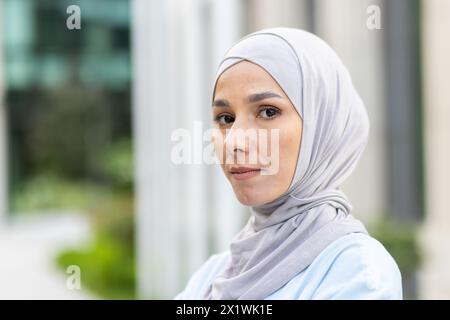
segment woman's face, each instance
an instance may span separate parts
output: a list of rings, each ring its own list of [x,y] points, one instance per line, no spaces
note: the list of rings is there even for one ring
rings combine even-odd
[[[217,82],[212,109],[214,122],[219,134],[214,141],[216,155],[227,178],[230,182],[238,199],[242,204],[250,206],[258,206],[274,200],[284,193],[289,187],[295,171],[300,146],[302,130],[302,120],[291,102],[276,81],[262,68],[257,65],[247,61],[242,61],[224,71]]]

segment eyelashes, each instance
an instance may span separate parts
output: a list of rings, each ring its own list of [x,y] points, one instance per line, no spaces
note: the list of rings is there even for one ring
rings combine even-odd
[[[234,117],[232,115],[228,114],[220,114],[216,116],[214,120],[216,122],[220,125],[226,125],[232,123],[234,121]]]
[[[268,119],[272,119],[281,114],[281,110],[275,107],[271,106],[265,106],[260,109],[258,114],[261,118]],[[260,115],[264,112],[266,112],[266,116],[262,116]]]
[[[281,111],[279,108],[272,106],[262,106],[262,107],[258,109],[258,111],[255,118],[259,118],[265,121],[270,120],[272,120],[280,115],[281,115]],[[234,122],[235,118],[233,114],[227,113],[221,113],[214,117],[214,121],[220,125],[221,126],[225,126],[230,124]]]

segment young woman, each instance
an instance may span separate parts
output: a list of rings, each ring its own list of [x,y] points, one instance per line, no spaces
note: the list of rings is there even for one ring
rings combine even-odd
[[[321,39],[303,30],[287,28],[272,28],[248,35],[230,49],[220,64],[215,83],[212,102],[213,119],[222,139],[217,139],[215,146],[223,170],[239,202],[250,207],[251,216],[246,225],[234,238],[228,250],[210,257],[190,279],[185,289],[174,298],[179,299],[402,299],[401,275],[395,261],[380,243],[368,234],[363,224],[351,215],[352,207],[350,201],[339,187],[354,169],[367,143],[369,131],[369,120],[363,103],[353,85],[348,72],[334,51]],[[268,131],[269,140],[262,142],[252,138],[239,138],[239,132]],[[235,159],[251,159],[252,153],[256,153],[258,162],[239,164]],[[270,144],[269,161],[261,155],[266,143]],[[268,168],[277,161],[276,171]],[[277,147],[276,158],[271,157]]]

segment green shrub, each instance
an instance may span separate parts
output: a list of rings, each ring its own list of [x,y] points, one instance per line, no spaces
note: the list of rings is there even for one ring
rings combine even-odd
[[[99,157],[96,163],[97,170],[106,178],[109,185],[116,189],[124,189],[127,191],[132,190],[133,182],[133,166],[132,147],[132,143],[129,138],[125,138],[115,143],[105,150]]]
[[[112,238],[110,234],[104,233],[98,235],[92,246],[82,249],[68,250],[59,255],[57,259],[59,266],[66,270],[68,266],[73,265],[79,266],[81,271],[81,285],[103,298],[112,299],[135,299],[135,271],[134,254],[119,240]]]
[[[420,253],[416,238],[416,229],[415,224],[403,222],[401,223],[391,218],[382,218],[369,228],[371,235],[380,241],[386,248],[396,261],[403,275],[409,272],[412,272],[417,269],[420,263]]]
[[[71,249],[61,253],[57,259],[59,265],[65,269],[70,265],[77,265],[81,267],[82,283],[94,293],[102,298],[115,299],[135,299],[135,262],[134,239],[134,208],[132,188],[133,175],[131,141],[128,139],[117,142],[100,155],[97,162],[98,170],[106,181],[110,191],[89,204],[88,211],[94,231],[96,235],[95,240],[89,248]]]
[[[43,173],[32,178],[25,182],[22,188],[13,195],[11,207],[13,212],[27,212],[42,211],[50,209],[86,209],[99,198],[104,197],[107,192],[105,188],[90,182],[80,180],[76,181],[69,181],[60,177],[54,173]]]

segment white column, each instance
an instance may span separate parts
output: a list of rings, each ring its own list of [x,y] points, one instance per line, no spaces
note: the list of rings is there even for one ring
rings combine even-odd
[[[211,227],[212,231],[211,239],[214,245],[210,250],[214,252],[222,251],[228,249],[229,244],[235,234],[242,228],[245,221],[249,217],[247,209],[238,202],[234,194],[231,186],[219,166],[213,166],[209,168],[211,175],[211,214],[213,218]],[[212,64],[209,70],[208,91],[206,108],[210,111],[214,78],[218,65],[229,48],[243,36],[242,14],[241,1],[237,0],[215,0],[209,2],[211,6],[211,18],[210,51]]]
[[[170,82],[169,31],[167,16],[167,1],[151,0],[133,0],[132,7],[133,35],[132,33],[133,52],[132,56],[134,77],[133,86],[133,123],[135,166],[136,227],[137,279],[138,294],[143,298],[167,298],[176,289],[179,272],[178,224],[175,216],[177,199],[176,188],[176,177],[170,161],[170,136],[173,123],[171,108],[173,108],[173,94]]]
[[[265,28],[276,27],[280,26],[293,27],[306,29],[310,29],[313,21],[308,3],[309,0],[246,0],[248,3],[248,18],[250,22],[248,33]]]
[[[192,164],[181,165],[177,170],[182,177],[179,186],[178,212],[177,218],[181,222],[179,229],[181,233],[180,251],[183,264],[179,270],[180,280],[177,286],[178,291],[185,286],[187,280],[200,266],[208,257],[208,225],[211,215],[208,211],[208,191],[207,184],[208,180],[207,169],[202,158],[202,134],[205,129],[209,113],[208,105],[205,96],[206,89],[205,73],[208,66],[205,62],[207,58],[207,45],[205,37],[207,30],[207,26],[203,10],[204,0],[187,0],[185,1],[173,1],[173,6],[170,12],[178,12],[178,16],[173,16],[174,29],[170,36],[174,44],[173,48],[177,55],[173,57],[177,64],[177,69],[173,70],[171,83],[176,84],[176,87],[170,90],[175,100],[173,117],[179,119],[176,126],[188,129],[192,134]]]
[[[386,210],[387,199],[386,188],[387,180],[386,175],[385,114],[385,104],[384,75],[382,66],[384,65],[384,50],[382,34],[387,30],[370,29],[365,25],[369,15],[365,12],[370,5],[380,5],[381,0],[317,0],[316,7],[317,34],[330,44],[337,52],[350,72],[353,81],[366,106],[369,115],[371,126],[369,143],[355,171],[343,185],[343,189],[349,197],[353,204],[354,210],[353,214],[369,223]],[[381,17],[381,26],[383,29],[383,17]]]
[[[424,77],[424,106],[425,178],[426,202],[426,217],[421,240],[423,260],[419,286],[420,286],[419,294],[421,299],[450,299],[450,293],[450,211],[448,207],[450,175],[450,74],[450,0],[427,0],[422,2],[422,50]]]
[[[135,170],[138,291],[141,297],[171,298],[185,285],[188,278],[208,257],[209,234],[213,240],[217,230],[211,230],[210,225],[214,226],[216,203],[211,195],[216,193],[210,167],[203,164],[201,159],[203,130],[207,128],[210,119],[209,82],[211,75],[210,38],[221,40],[210,33],[207,2],[203,0],[191,0],[185,1],[133,0],[133,64],[134,68],[133,105],[133,122],[136,172]],[[176,166],[171,159],[172,147],[179,143],[171,141],[171,136],[176,128],[187,129],[193,146],[200,147],[200,162]],[[221,238],[227,238],[233,225],[233,217],[222,225]],[[219,213],[220,217],[238,216],[237,212],[231,211]],[[193,161],[199,160],[194,157],[198,149],[192,149]],[[233,25],[228,20],[228,27]],[[196,129],[200,136],[195,135]],[[213,246],[212,251],[217,251]]]
[[[6,108],[4,98],[5,83],[4,82],[4,64],[3,45],[4,47],[3,36],[3,10],[2,6],[4,2],[0,1],[0,228],[6,219],[7,211],[7,188],[8,184],[7,163],[7,133]]]

